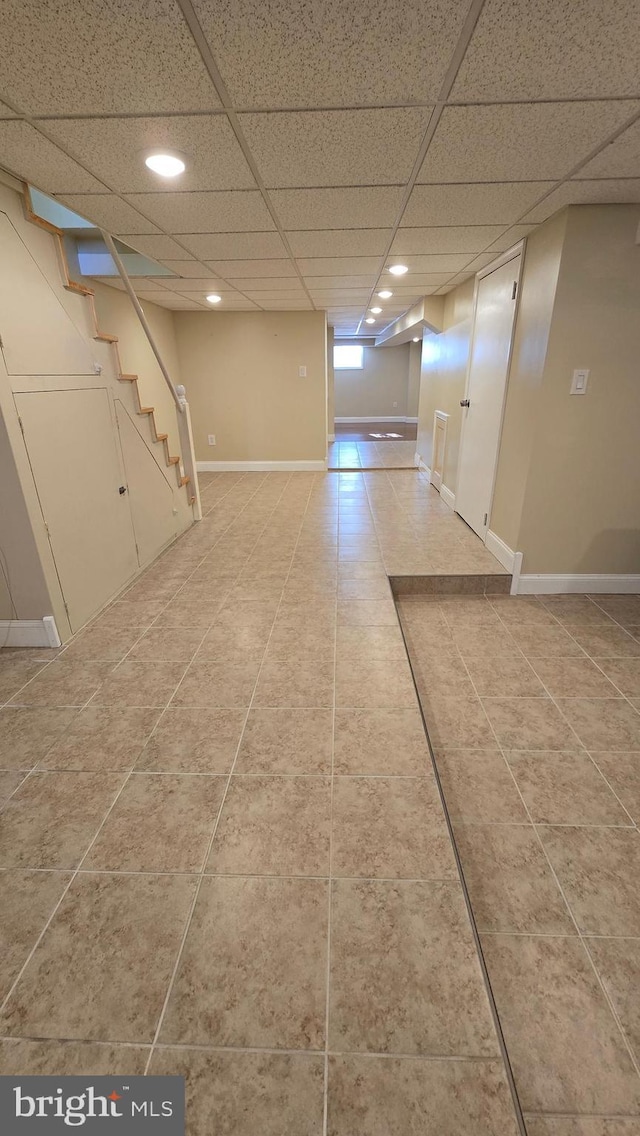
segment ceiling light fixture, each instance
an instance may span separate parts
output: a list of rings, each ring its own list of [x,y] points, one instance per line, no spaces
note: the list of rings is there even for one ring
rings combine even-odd
[[[387,299],[392,297],[393,292],[389,290],[384,290],[377,293],[378,296],[383,299]]]
[[[222,301],[222,297],[218,294],[213,293],[206,296],[206,300],[211,304],[216,304]]]
[[[373,324],[376,322],[374,317],[367,317],[365,321],[366,324]]]
[[[186,168],[186,162],[183,156],[177,152],[173,151],[153,151],[145,156],[145,164],[149,169],[163,177],[172,178],[184,172]]]
[[[369,310],[376,315],[381,313],[383,308],[379,307],[373,307]]]
[[[408,272],[408,267],[404,265],[400,264],[396,264],[388,267],[388,271],[392,274],[396,276],[401,276]]]
[[[420,342],[420,338],[418,337],[414,337],[412,340],[412,342],[416,343]]]

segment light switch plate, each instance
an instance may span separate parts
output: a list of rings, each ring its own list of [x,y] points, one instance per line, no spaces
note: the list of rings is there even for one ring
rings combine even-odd
[[[570,394],[575,395],[582,395],[586,394],[589,375],[589,369],[574,369],[570,390]]]
[[[209,436],[208,434],[208,445],[211,446],[215,446],[216,444],[216,437],[214,434],[210,434]]]
[[[304,378],[308,377],[307,376],[307,367],[304,365],[300,365],[298,369],[299,377]]]

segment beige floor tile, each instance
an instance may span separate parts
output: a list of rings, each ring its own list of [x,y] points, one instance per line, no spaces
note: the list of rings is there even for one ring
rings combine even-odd
[[[6,805],[2,815],[0,834],[0,866],[60,869],[76,867],[83,856],[124,780],[123,775],[113,774],[66,772],[40,772],[30,774]]]
[[[186,708],[171,706],[163,713],[136,764],[136,769],[162,773],[223,774],[230,771],[237,751],[247,711],[227,709]]]
[[[286,709],[259,709],[250,711],[244,731],[235,769],[235,773],[292,774],[314,774],[331,773],[331,763],[333,715],[329,709]]]
[[[610,752],[592,751],[591,755],[608,782],[636,823],[640,823],[640,753]]]
[[[332,876],[422,879],[459,879],[444,816],[433,777],[414,778],[387,778],[339,777],[334,780],[332,843]]]
[[[468,669],[459,653],[441,654],[434,650],[418,650],[412,660],[412,667],[416,685],[420,694],[440,693],[446,695],[454,694],[468,698],[476,695]],[[411,657],[413,645],[409,636],[408,648]],[[487,664],[483,664],[485,670]]]
[[[640,1082],[582,943],[577,938],[484,935],[483,948],[523,1111],[558,1113],[640,1114]]]
[[[136,773],[129,778],[83,865],[87,870],[142,872],[193,872],[201,870],[223,797],[227,778],[164,774]]]
[[[528,661],[520,656],[503,658],[499,657],[493,658],[488,666],[485,658],[474,657],[466,657],[466,664],[476,692],[480,697],[491,696],[514,697],[546,697],[545,690]]]
[[[76,636],[65,649],[61,661],[99,660],[112,661],[114,664],[121,661],[144,632],[144,626],[116,627],[110,628],[96,624]]]
[[[436,761],[448,810],[453,819],[491,823],[525,823],[528,819],[522,800],[504,758],[499,750],[488,750],[440,749],[436,751]]]
[[[602,699],[573,698],[558,700],[558,705],[586,748],[597,750],[640,750],[640,713],[626,701],[621,699]]]
[[[330,809],[331,799],[329,778],[234,776],[231,780],[207,865],[206,870],[216,874],[238,874],[296,876],[329,876]]]
[[[636,1118],[604,1117],[547,1117],[526,1115],[525,1119],[528,1136],[640,1136],[640,1119]]]
[[[73,661],[65,662],[63,657],[50,664],[14,697],[12,701],[16,705],[39,706],[80,706],[85,704],[95,693],[113,669],[113,663],[102,661]]]
[[[591,596],[594,603],[603,610],[613,619],[625,627],[629,624],[640,624],[640,598],[636,595],[597,595]]]
[[[332,1050],[441,1056],[497,1056],[497,1043],[461,891],[458,883],[396,882],[339,880],[334,882],[331,951],[330,1042]]]
[[[41,760],[39,768],[46,769],[93,771],[97,772],[129,770],[133,767],[161,712],[157,709],[134,707],[113,707],[90,704],[78,713],[64,735]]]
[[[47,1075],[51,1076],[80,1075],[96,1076],[101,1075],[143,1075],[149,1050],[138,1046],[58,1040],[42,1040],[34,1041],[19,1038],[0,1040],[0,1065],[4,1075]]]
[[[0,767],[7,769],[29,769],[37,764],[75,718],[77,713],[75,709],[5,707],[0,712]]]
[[[130,652],[129,658],[136,660],[190,662],[202,640],[204,634],[199,629],[171,628],[164,626],[150,628],[138,641]]]
[[[489,658],[514,657],[522,659],[517,643],[505,628],[496,620],[498,626],[494,628],[474,627],[463,626],[452,629],[453,641],[464,658],[475,658],[485,660]]]
[[[0,872],[0,909],[2,916],[0,923],[0,1002],[5,998],[12,984],[31,951],[71,877],[69,873],[20,870],[14,869]]]
[[[578,642],[592,658],[612,658],[635,657],[640,656],[640,642],[623,629],[615,627],[599,629],[574,628],[575,637]]]
[[[358,661],[352,657],[345,659],[339,655],[336,670],[336,706],[341,707],[360,707],[401,708],[410,709],[416,706],[416,694],[408,662],[401,659],[371,659]]]
[[[0,661],[0,702],[5,702],[18,694],[37,674],[43,670],[43,665],[37,661],[25,662],[12,660],[14,661]]]
[[[631,697],[640,696],[640,658],[628,658],[624,659],[600,659],[599,664],[612,683],[625,695]]]
[[[431,768],[426,739],[421,717],[417,708],[407,709],[337,709],[335,716],[335,736],[334,773],[344,774],[409,776],[430,774]]]
[[[161,1042],[236,1047],[319,1049],[324,1045],[328,885],[321,880],[206,877],[203,881],[160,1036]]]
[[[105,630],[115,628],[147,627],[157,618],[166,606],[162,601],[140,601],[134,602],[124,599],[114,603],[103,612],[92,624],[92,629],[98,629]]]
[[[454,696],[446,696],[437,692],[420,696],[432,745],[436,748],[486,749],[494,747],[496,740],[480,701],[476,698],[458,698]]]
[[[640,836],[636,829],[572,827],[541,827],[538,831],[578,925],[583,933],[590,935],[640,936],[640,895],[637,884],[640,873]]]
[[[576,657],[585,658],[585,652],[573,636],[560,625],[556,624],[548,627],[524,625],[511,627],[511,633],[518,646],[527,658]]]
[[[399,626],[393,627],[362,627],[341,626],[337,628],[337,646],[338,656],[344,660],[355,657],[360,658],[363,654],[370,658],[381,658],[406,660],[407,655]]]
[[[561,658],[539,659],[532,659],[532,666],[544,684],[549,694],[554,698],[569,698],[579,696],[593,698],[610,698],[618,696],[616,689],[608,680],[596,664],[587,658],[579,659]]]
[[[532,825],[493,825],[456,823],[455,837],[477,924],[480,931],[549,934],[575,934],[575,928]]]
[[[24,779],[28,776],[28,772],[23,770],[0,770],[0,809],[17,789]]]
[[[180,595],[163,608],[156,625],[165,628],[173,628],[198,630],[203,633],[210,628],[218,616],[221,606],[222,600],[187,599]]]
[[[323,1112],[324,1058],[316,1055],[210,1051],[160,1048],[155,1050],[150,1069],[152,1075],[180,1075],[186,1078],[186,1097],[187,1136],[200,1136],[207,1132],[215,1132],[216,1136],[256,1136],[257,1125],[261,1136],[281,1136],[285,1133],[308,1136],[323,1136]]]
[[[369,1057],[345,1055],[329,1058],[329,1136],[439,1136],[517,1136],[512,1100],[500,1061],[454,1061]]]
[[[506,757],[533,821],[540,824],[583,825],[629,825],[631,820],[586,752],[507,751]]]
[[[172,706],[213,708],[247,708],[251,702],[259,669],[259,660],[237,664],[226,665],[208,660],[196,659],[189,667],[172,700]]]
[[[483,704],[499,743],[505,749],[546,750],[560,750],[581,749],[580,742],[561,713],[549,698],[484,698]]]
[[[387,576],[380,575],[350,579],[341,579],[338,588],[338,596],[341,601],[364,600],[388,600],[390,592]]]
[[[337,615],[339,626],[394,626],[398,623],[395,608],[391,599],[383,600],[338,600]]]
[[[171,697],[185,671],[185,664],[173,661],[163,661],[131,660],[125,659],[109,676],[98,691],[93,704],[112,706],[140,706],[164,708]]]
[[[272,659],[263,666],[257,683],[254,700],[255,707],[309,707],[324,708],[333,706],[334,698],[334,661],[316,663],[311,659],[303,664],[290,662],[283,659]]]
[[[152,1041],[192,901],[195,884],[192,877],[176,876],[80,874],[75,879],[0,1017],[0,1027],[5,1035],[27,1037],[102,1040],[142,1043]]]

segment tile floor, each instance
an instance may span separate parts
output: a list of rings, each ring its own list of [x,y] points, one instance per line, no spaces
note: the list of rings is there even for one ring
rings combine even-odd
[[[187,1076],[189,1135],[334,1136],[517,1136],[515,1116],[387,577],[392,570],[450,572],[449,558],[468,571],[500,571],[495,562],[417,473],[218,475],[203,476],[204,518],[62,652],[1,652],[0,775],[5,799],[0,838],[0,1062],[3,1072],[174,1072]],[[549,850],[588,927],[624,916],[625,934],[635,929],[632,898],[621,884],[620,901],[598,914],[583,884],[582,849],[561,841]],[[629,1112],[634,1091],[615,1028],[598,1050],[620,1082]],[[630,998],[629,939],[601,939],[623,953],[606,957],[610,983]],[[560,984],[580,937],[549,939]],[[598,731],[587,702],[576,728]],[[631,718],[614,720],[627,746]],[[629,756],[625,792],[633,794],[633,764]],[[631,835],[626,812],[620,840]],[[503,710],[504,733],[515,728]]]
[[[640,596],[566,596],[526,597],[402,596],[399,610],[503,1029],[530,1136],[636,1136],[640,1128],[640,836]]]
[[[368,434],[361,440],[352,439],[344,440],[336,433],[336,441],[328,444],[328,466],[329,470],[344,469],[414,469],[416,465],[416,441],[396,440],[388,439],[377,441]],[[371,424],[370,431],[383,431],[386,427]]]

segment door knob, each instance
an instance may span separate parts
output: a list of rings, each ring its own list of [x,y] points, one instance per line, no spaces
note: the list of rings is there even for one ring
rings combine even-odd
[[[467,407],[467,409],[470,405],[470,400],[468,399],[462,399],[464,400],[460,400],[460,406],[463,407]]]
[[[125,486],[120,486],[119,489],[119,493],[120,495],[124,495],[126,492],[127,491]]]

